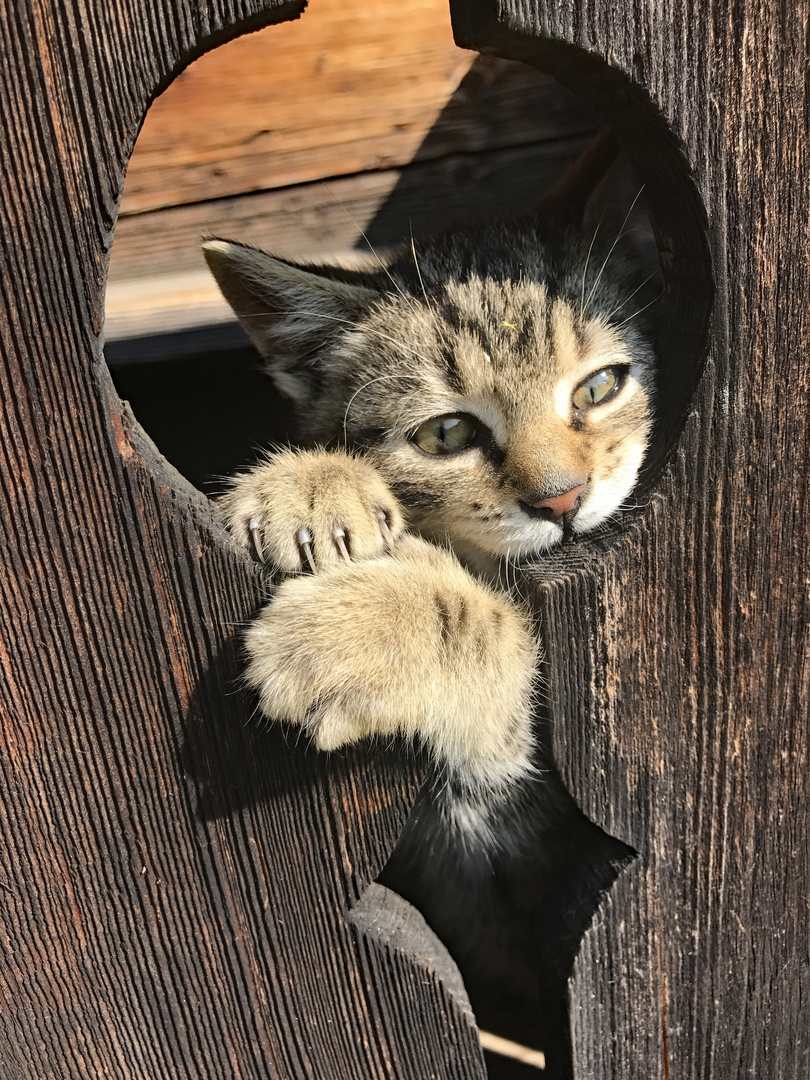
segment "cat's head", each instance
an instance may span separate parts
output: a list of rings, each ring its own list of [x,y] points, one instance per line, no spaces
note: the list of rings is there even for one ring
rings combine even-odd
[[[455,232],[408,248],[383,266],[362,270],[294,265],[245,246],[218,239],[205,243],[206,258],[221,288],[259,350],[279,388],[294,401],[305,441],[361,448],[385,476],[417,528],[438,539],[447,539],[466,558],[515,557],[546,549],[569,532],[588,532],[614,514],[633,489],[650,433],[654,361],[643,322],[657,270],[649,258],[650,242],[632,243],[627,206],[619,206],[600,175],[586,193],[550,206],[548,215],[530,223],[496,223],[475,232]]]

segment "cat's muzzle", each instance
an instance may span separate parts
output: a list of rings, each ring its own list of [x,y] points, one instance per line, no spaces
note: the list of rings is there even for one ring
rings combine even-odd
[[[565,491],[532,499],[531,502],[520,500],[521,509],[530,517],[551,522],[559,525],[563,530],[564,537],[573,532],[573,521],[580,508],[585,485],[578,485]]]

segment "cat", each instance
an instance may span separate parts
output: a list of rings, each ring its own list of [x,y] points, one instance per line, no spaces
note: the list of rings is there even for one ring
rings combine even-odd
[[[560,541],[595,530],[617,513],[636,483],[652,429],[655,365],[649,308],[659,289],[657,262],[626,198],[626,174],[610,135],[602,135],[532,217],[442,234],[362,269],[293,264],[236,242],[212,238],[203,245],[208,265],[280,389],[295,404],[303,449],[277,451],[233,482],[219,506],[231,533],[278,573],[274,596],[245,634],[246,678],[267,717],[300,727],[324,751],[372,736],[406,735],[427,748],[434,770],[386,872],[388,881],[418,904],[475,985],[482,956],[493,971],[501,955],[521,950],[505,929],[492,945],[460,929],[471,894],[492,910],[498,889],[517,865],[536,867],[538,837],[570,810],[570,801],[550,774],[533,725],[541,649],[528,606],[505,585],[517,560],[536,559]]]

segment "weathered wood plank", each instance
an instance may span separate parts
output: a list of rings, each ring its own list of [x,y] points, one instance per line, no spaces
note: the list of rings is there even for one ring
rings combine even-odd
[[[593,126],[588,112],[552,80],[527,67],[491,58],[481,60],[453,44],[445,0],[408,0],[395,4],[377,0],[362,8],[345,0],[319,0],[304,20],[235,40],[202,58],[182,73],[150,108],[130,165],[122,199],[121,216],[309,183],[325,178],[398,169],[414,161],[428,161],[454,153],[473,153],[584,132]]]
[[[369,9],[343,0],[319,0],[305,20],[232,41],[185,71],[152,107],[127,178],[121,212],[125,213],[193,202],[378,168],[393,168],[411,159],[474,58],[453,44],[447,7],[439,0],[409,0],[395,5],[375,3]]]
[[[534,205],[539,194],[553,183],[584,147],[588,137],[575,137],[474,155],[453,155],[392,172],[378,172],[170,209],[122,219],[117,225],[106,298],[105,335],[108,340],[175,331],[232,320],[232,314],[204,265],[199,241],[204,234],[247,239],[253,244],[292,259],[346,259],[401,243],[404,237],[429,235],[449,226],[460,227],[501,211],[505,205],[518,209]]]
[[[428,938],[417,962],[357,932],[347,914],[385,859],[414,795],[414,764],[357,753],[321,758],[249,726],[251,706],[237,691],[235,651],[239,627],[259,603],[260,589],[252,564],[231,545],[206,501],[163,461],[112,390],[101,352],[104,275],[126,160],[148,103],[184,63],[232,33],[298,14],[300,3],[134,0],[124,3],[12,0],[0,4],[0,215],[5,223],[0,251],[0,626],[0,926],[0,1074],[20,1080],[316,1077],[481,1077],[481,1054],[467,1007],[432,976]]]
[[[460,43],[535,62],[593,99],[637,163],[658,235],[667,286],[659,447],[643,498],[649,504],[610,539],[578,545],[545,565],[540,600],[547,628],[556,759],[568,786],[590,818],[639,852],[606,899],[577,959],[570,987],[574,1076],[585,1079],[671,1077],[799,1077],[810,1073],[810,970],[807,905],[810,890],[808,756],[808,477],[795,458],[807,448],[808,223],[807,3],[614,4],[597,0],[578,6],[503,0],[457,0],[451,5]],[[693,400],[708,291],[699,212],[665,124],[684,148],[707,206],[717,295],[706,367]]]

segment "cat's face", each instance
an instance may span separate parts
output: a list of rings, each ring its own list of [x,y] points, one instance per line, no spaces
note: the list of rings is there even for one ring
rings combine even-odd
[[[566,532],[589,532],[616,512],[633,488],[649,437],[652,376],[651,356],[638,336],[625,334],[602,315],[580,315],[580,304],[530,281],[516,284],[475,279],[435,286],[427,300],[388,294],[344,345],[350,377],[340,380],[339,409],[318,412],[314,436],[344,435],[348,444],[363,446],[422,532],[449,541],[461,554],[515,557],[543,550],[558,542]]]
[[[494,557],[514,558],[545,550],[568,534],[591,531],[620,509],[635,483],[650,433],[654,363],[637,316],[645,305],[638,267],[613,243],[622,230],[541,232],[535,227],[500,225],[473,235],[450,235],[408,251],[375,273],[293,266],[246,247],[213,240],[205,253],[224,293],[262,353],[280,389],[294,398],[305,441],[360,448],[383,474],[408,513],[411,524],[436,540],[447,540],[463,557],[483,564]]]

